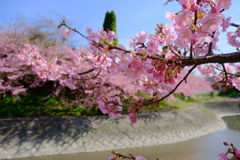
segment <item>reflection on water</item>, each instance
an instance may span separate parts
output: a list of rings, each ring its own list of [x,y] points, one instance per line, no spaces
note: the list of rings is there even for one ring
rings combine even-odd
[[[189,160],[219,160],[218,153],[226,153],[227,147],[221,142],[227,142],[232,143],[236,146],[240,148],[240,116],[229,116],[222,119],[227,123],[229,128],[207,135],[189,140],[181,142],[165,145],[154,146],[129,149],[122,149],[117,151],[127,156],[129,152],[134,155],[140,155],[150,160],[154,160],[157,158],[164,160],[171,160],[175,159],[179,160],[183,160],[186,158]],[[48,156],[28,158],[18,158],[14,160],[107,160],[109,156],[112,156],[110,151],[102,151],[100,152],[93,152],[83,153],[64,155]]]

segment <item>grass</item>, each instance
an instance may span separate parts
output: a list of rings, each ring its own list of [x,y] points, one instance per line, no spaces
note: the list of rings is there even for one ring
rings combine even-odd
[[[142,111],[143,112],[150,112],[155,111],[153,112],[164,111],[168,110],[177,109],[186,108],[193,105],[193,103],[198,102],[216,102],[227,101],[231,100],[229,97],[219,96],[219,91],[215,91],[211,93],[208,93],[198,94],[192,97],[187,97],[182,94],[174,94],[175,99],[174,101],[170,101],[166,99],[162,101],[159,107],[157,107],[153,108],[152,106],[145,107],[147,108]]]
[[[69,106],[66,105],[63,101],[54,99],[55,98],[51,98],[44,100],[44,98],[39,96],[25,96],[18,100],[17,100],[12,97],[5,97],[4,99],[0,100],[1,107],[0,112],[0,118],[4,118],[25,117],[31,117],[52,116],[62,116],[69,115],[73,116],[92,115],[97,115],[101,114],[99,110],[100,109],[93,108],[89,108],[75,105]]]
[[[240,91],[235,88],[230,88],[228,89],[224,92],[222,92],[222,91],[218,93],[218,96],[225,97],[236,98],[240,97]]]
[[[87,107],[74,105],[70,106],[66,105],[63,101],[52,98],[44,99],[43,96],[38,96],[29,94],[18,100],[8,96],[4,98],[2,97],[0,100],[1,107],[0,112],[0,118],[28,117],[54,116],[68,116],[99,115],[103,115],[100,110],[96,107],[90,108]],[[214,92],[210,94],[199,94],[193,97],[187,97],[182,94],[175,94],[175,101],[170,101],[167,99],[165,99],[158,105],[155,104],[147,106],[140,112],[155,112],[166,111],[178,108],[185,108],[190,106],[196,102],[207,101],[211,102],[212,101],[216,102],[217,101],[225,101],[229,100],[229,97],[225,97],[219,96],[219,92]],[[151,100],[151,96],[145,93],[138,93],[138,96]],[[129,99],[123,99],[123,105],[131,105],[132,97]],[[120,114],[127,114],[129,107],[124,107]]]

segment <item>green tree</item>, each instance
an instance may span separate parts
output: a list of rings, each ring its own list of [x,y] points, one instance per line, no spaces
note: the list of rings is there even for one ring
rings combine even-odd
[[[103,25],[103,29],[106,31],[114,31],[116,34],[116,15],[114,11],[108,12],[110,11],[107,11],[105,17]],[[116,38],[113,43],[115,45],[117,45],[118,41],[118,39]]]

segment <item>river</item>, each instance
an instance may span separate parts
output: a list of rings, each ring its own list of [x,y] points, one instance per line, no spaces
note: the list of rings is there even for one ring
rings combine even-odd
[[[154,160],[159,157],[162,160],[175,160],[173,159],[182,160],[186,159],[191,160],[219,160],[218,153],[226,153],[227,147],[223,145],[223,142],[233,143],[235,146],[240,148],[240,116],[227,116],[222,118],[226,123],[228,127],[227,128],[214,133],[203,136],[185,141],[169,144],[153,146],[117,150],[122,154],[127,155],[130,153],[136,156],[140,155],[150,160]],[[102,151],[100,152],[94,152],[71,154],[62,155],[46,156],[35,157],[27,158],[17,158],[11,160],[107,160],[109,156],[112,156],[111,151]]]

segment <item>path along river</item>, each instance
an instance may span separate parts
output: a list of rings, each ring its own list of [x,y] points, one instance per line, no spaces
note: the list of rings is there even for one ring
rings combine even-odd
[[[157,158],[164,160],[172,160],[174,159],[183,160],[187,158],[189,160],[215,160],[219,159],[218,154],[226,152],[227,148],[222,142],[226,142],[233,143],[236,147],[240,147],[240,116],[224,116],[223,119],[227,125],[227,128],[221,130],[216,132],[195,138],[175,143],[145,147],[122,149],[116,150],[122,154],[126,155],[130,153],[134,155],[140,155],[150,160],[154,160]],[[70,160],[68,159],[75,160],[107,160],[109,156],[112,156],[111,151],[99,151],[95,152],[80,153],[72,154],[68,154],[49,156],[42,156],[27,158],[17,158],[11,160]]]

